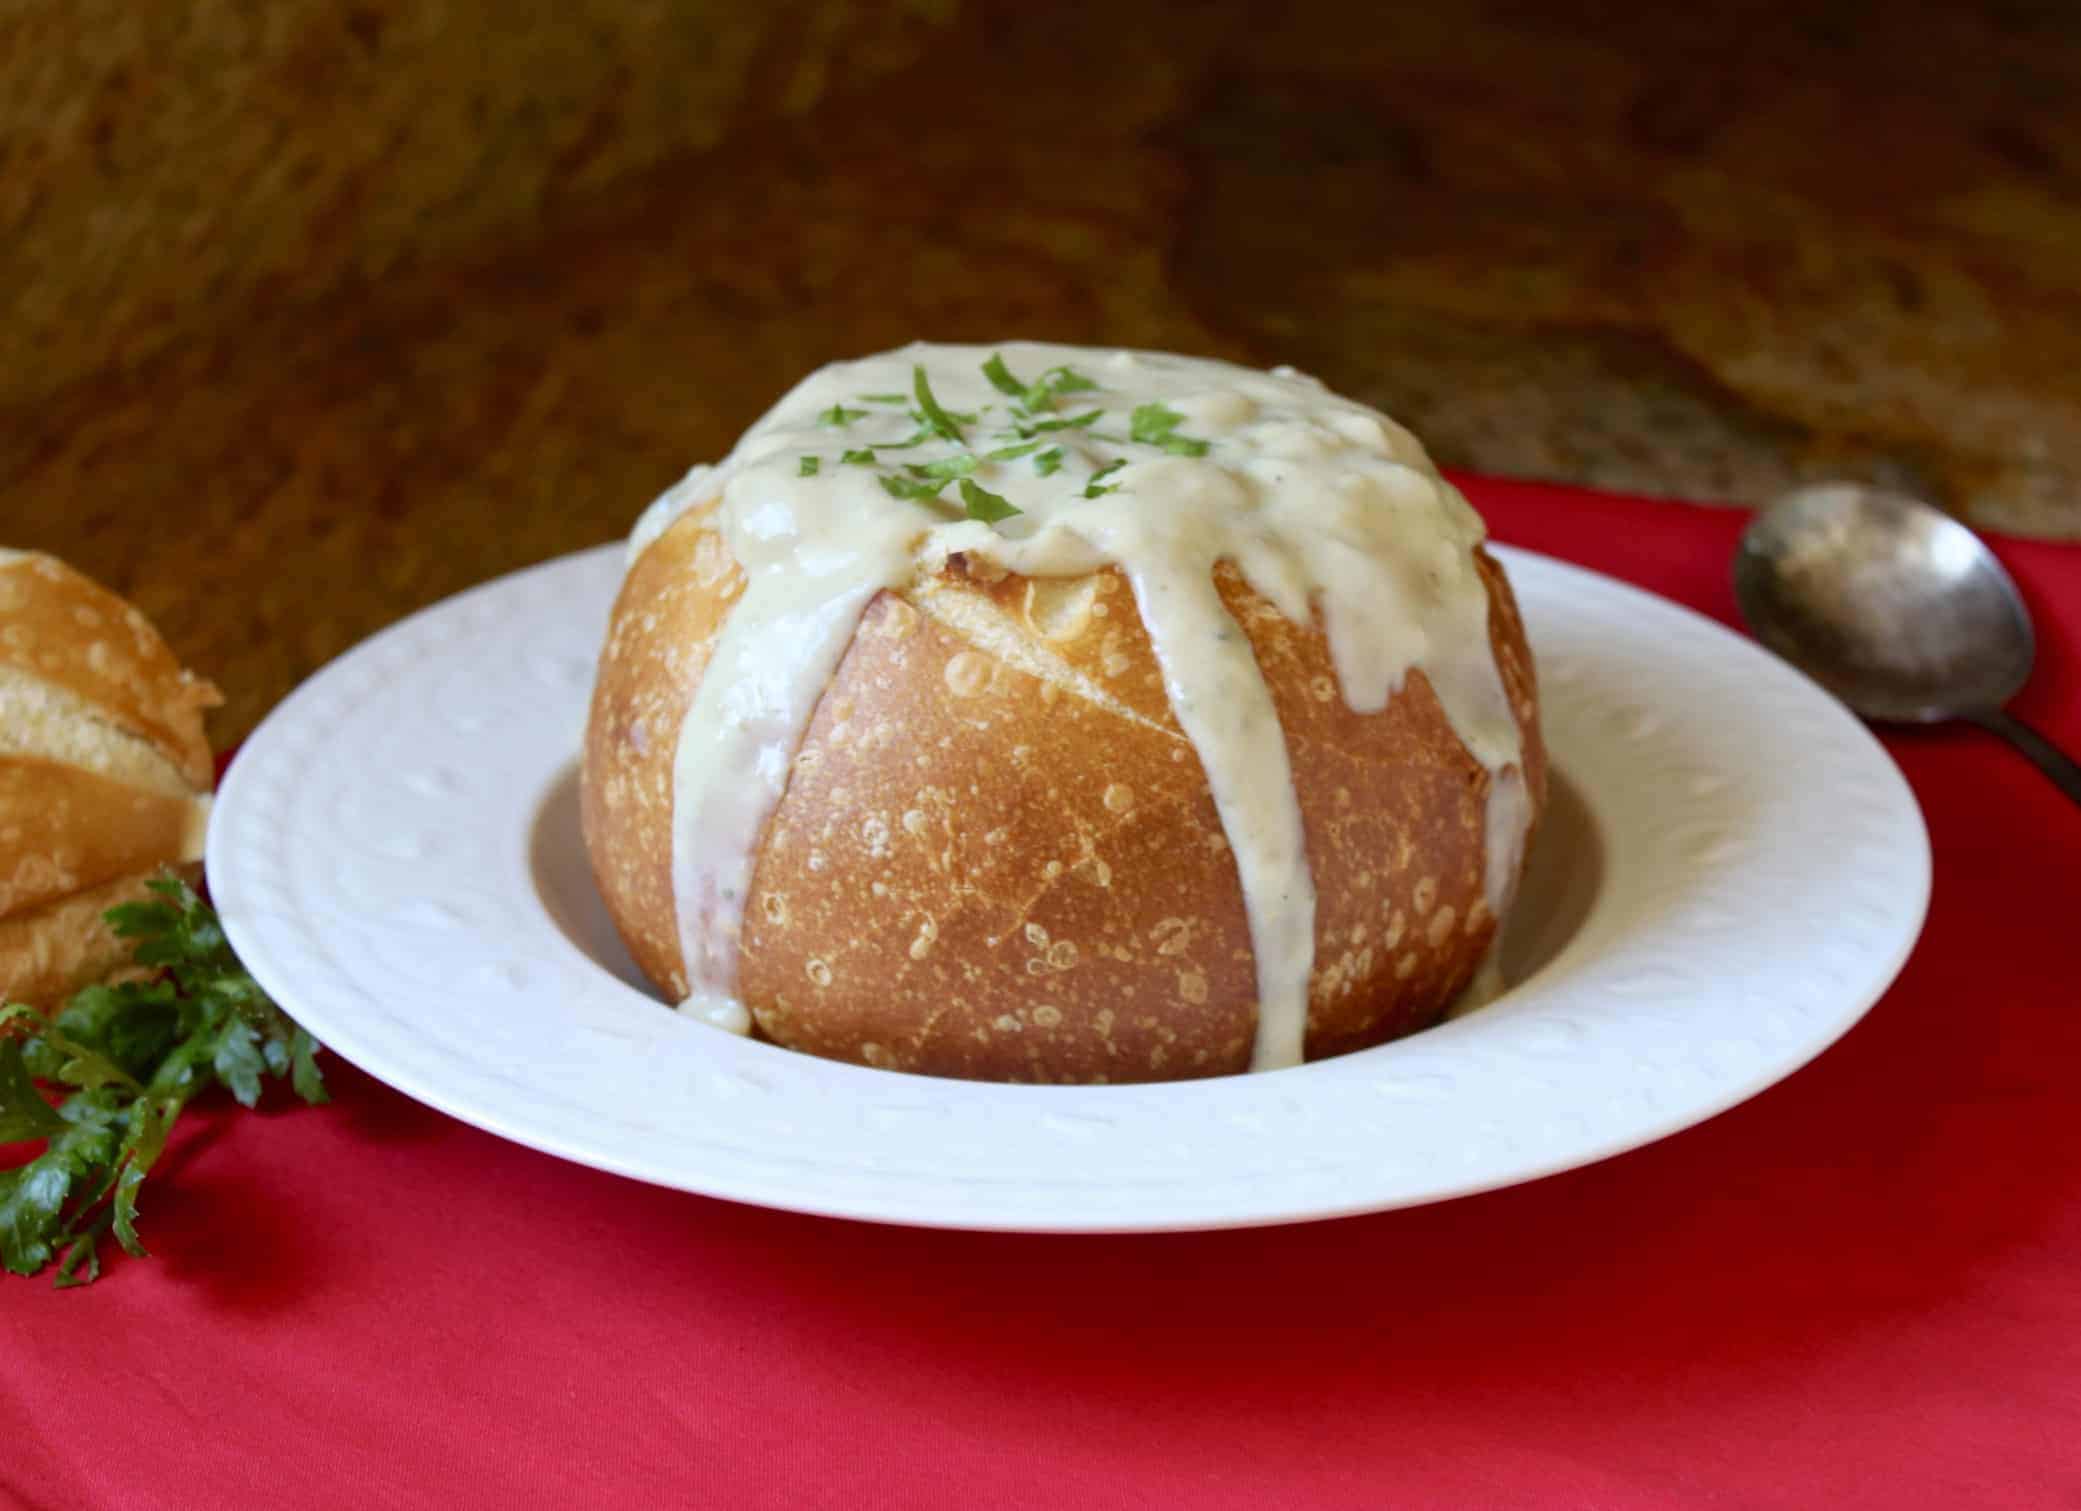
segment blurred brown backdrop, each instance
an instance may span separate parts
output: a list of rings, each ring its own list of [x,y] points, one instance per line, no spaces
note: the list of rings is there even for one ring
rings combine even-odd
[[[806,366],[908,339],[1024,336],[1161,346],[1302,366],[1412,422],[1448,466],[1750,503],[1804,478],[1843,473],[1908,484],[1986,526],[2081,538],[2081,6],[1979,0],[1939,7],[1823,0],[1804,7],[1463,0],[1406,7],[1248,0],[1060,6],[968,0],[505,4],[492,0],[140,4],[25,0],[0,13],[0,282],[9,304],[0,374],[0,542],[55,550],[134,597],[231,697],[214,733],[234,739],[312,667],[398,615],[491,574],[613,536],[688,462],[712,456]]]

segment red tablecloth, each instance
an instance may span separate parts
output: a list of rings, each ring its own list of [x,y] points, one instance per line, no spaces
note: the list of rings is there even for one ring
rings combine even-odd
[[[1798,1076],[1702,1127],[1597,1167],[1446,1205],[1299,1228],[1140,1238],[986,1236],[849,1225],[687,1197],[554,1161],[423,1109],[333,1061],[334,1107],[195,1115],[147,1191],[148,1262],[120,1260],[90,1289],[0,1278],[0,1491],[19,1506],[194,1507],[898,1507],[1123,1506],[2076,1507],[2081,1499],[2081,812],[1988,736],[1964,730],[1889,737],[1927,811],[1937,859],[1927,933],[1898,986],[1847,1039]],[[1498,537],[1581,561],[1730,619],[1726,570],[1739,516],[1549,488],[1470,482]],[[2042,626],[2042,667],[2019,709],[2072,749],[2081,748],[2081,550],[2005,545]]]

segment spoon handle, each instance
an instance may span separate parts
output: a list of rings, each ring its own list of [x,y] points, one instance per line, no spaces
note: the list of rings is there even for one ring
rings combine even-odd
[[[1968,720],[2006,739],[2034,763],[2074,802],[2081,805],[2081,767],[2035,730],[2003,709],[1995,708],[1965,714]]]

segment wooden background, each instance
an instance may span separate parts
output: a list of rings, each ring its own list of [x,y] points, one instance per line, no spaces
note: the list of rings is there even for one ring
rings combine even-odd
[[[913,0],[909,3],[419,0],[139,6],[120,0],[24,0],[0,12],[0,543],[54,550],[137,600],[229,697],[212,734],[232,740],[313,667],[397,616],[493,574],[615,536],[687,463],[711,457],[807,366],[914,338],[1034,337],[1168,347],[1302,367],[1414,424],[1445,464],[1706,500],[1757,502],[1802,479],[1849,474],[1913,487],[1986,527],[2081,539],[2081,6],[1988,0],[1946,6],[1824,0],[1802,6],[1452,0],[1416,5]]]

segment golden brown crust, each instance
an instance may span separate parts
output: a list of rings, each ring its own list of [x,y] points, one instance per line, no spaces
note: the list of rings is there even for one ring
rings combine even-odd
[[[132,944],[116,936],[102,917],[109,908],[150,898],[144,883],[165,871],[157,868],[149,872],[119,878],[31,909],[0,917],[0,999],[49,1010],[81,987],[125,974],[132,961]],[[200,876],[200,866],[192,865],[172,869],[193,884]]]
[[[1175,725],[1126,717],[989,657],[899,597],[876,600],[814,717],[755,870],[742,946],[740,989],[763,1031],[777,1042],[823,1055],[898,1068],[987,1079],[1087,1080],[1215,1073],[1246,1061],[1254,1026],[1254,974],[1242,897],[1213,802],[1189,743]]]
[[[158,864],[183,862],[200,858],[208,800],[151,792],[61,763],[30,757],[0,755],[0,917]]]
[[[148,620],[135,608],[52,556],[30,552],[0,558],[0,666],[33,676],[92,705],[96,716],[115,728],[150,742],[196,791],[210,790],[213,760],[203,730],[202,712],[222,701],[214,686],[183,669]]]
[[[1043,583],[956,561],[908,595],[878,595],[815,712],[784,795],[761,841],[742,940],[739,990],[768,1038],[819,1055],[932,1074],[1026,1081],[1133,1081],[1221,1074],[1246,1069],[1255,1023],[1255,976],[1241,889],[1197,755],[1173,717],[1131,593],[1118,571]],[[1224,565],[1217,585],[1253,643],[1285,728],[1319,904],[1307,1052],[1317,1058],[1433,1024],[1470,978],[1495,929],[1482,900],[1486,774],[1458,742],[1420,671],[1380,715],[1353,714],[1339,694],[1323,634],[1287,620]],[[587,839],[607,902],[640,966],[670,992],[684,991],[670,880],[671,742],[740,580],[704,517],[682,519],[641,557],[617,605],[596,691],[583,780]],[[1546,785],[1529,654],[1502,573],[1483,557],[1493,634],[1526,737],[1526,773],[1538,810]]]
[[[581,824],[596,876],[627,948],[648,977],[678,998],[686,993],[671,877],[671,816],[674,754],[679,729],[728,611],[743,591],[744,580],[717,534],[703,527],[710,510],[699,510],[677,521],[635,562],[616,601],[597,677],[582,755]]]
[[[213,769],[201,712],[217,700],[214,688],[182,671],[152,627],[131,607],[48,555],[0,551],[0,994],[43,1006],[129,962],[129,948],[108,930],[100,915],[114,904],[143,897],[143,881],[170,865],[198,874]]]
[[[1476,564],[1490,594],[1489,634],[1504,686],[1510,699],[1523,743],[1525,776],[1532,797],[1533,829],[1546,808],[1549,786],[1549,760],[1540,722],[1536,665],[1524,628],[1516,597],[1505,572],[1483,546],[1475,552]]]

